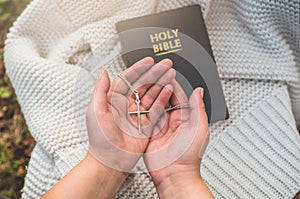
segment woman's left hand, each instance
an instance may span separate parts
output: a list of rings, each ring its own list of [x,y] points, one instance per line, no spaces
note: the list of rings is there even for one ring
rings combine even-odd
[[[113,82],[111,86],[108,75],[105,70],[100,75],[94,94],[88,108],[87,115],[87,123],[89,139],[89,151],[98,161],[107,166],[120,171],[129,172],[133,168],[140,157],[144,152],[147,146],[154,127],[164,110],[168,104],[172,94],[172,89],[171,82],[174,81],[176,74],[175,70],[171,68],[172,64],[171,60],[165,59],[155,65],[153,59],[148,57],[136,63],[121,74],[126,78],[124,79],[117,77]],[[140,101],[140,111],[145,111],[149,110],[149,114],[141,114],[140,122],[137,114],[129,115],[128,112],[138,111],[135,96],[130,89],[129,83],[138,92]]]

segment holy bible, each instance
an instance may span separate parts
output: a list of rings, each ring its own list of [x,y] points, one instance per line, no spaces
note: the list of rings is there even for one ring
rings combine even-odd
[[[176,79],[189,97],[195,87],[200,87],[204,88],[204,101],[208,118],[210,123],[226,119],[229,117],[228,111],[218,73],[201,10],[200,5],[191,5],[193,6],[184,7],[151,15],[144,16],[119,22],[116,26],[120,39],[122,47],[122,57],[128,68],[137,61],[147,56],[153,57],[156,63],[165,58],[171,59],[174,63],[173,67],[177,72]]]

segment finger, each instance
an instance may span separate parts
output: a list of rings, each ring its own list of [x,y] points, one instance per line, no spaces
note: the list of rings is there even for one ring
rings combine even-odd
[[[206,112],[205,107],[203,100],[203,95],[204,91],[203,88],[196,88],[193,92],[190,98],[190,107],[191,111],[190,116],[190,124],[191,126],[206,132],[208,129],[208,120]]]
[[[149,110],[149,115],[143,114],[140,116],[142,117],[143,131],[144,131],[146,135],[151,136],[152,132],[153,132],[153,128],[164,112],[165,108],[169,103],[170,98],[172,95],[172,91],[173,89],[171,84],[168,84],[163,88],[157,97],[152,105]],[[141,111],[145,111],[145,107],[141,107]],[[133,100],[132,97],[131,100]]]
[[[168,113],[163,113],[165,114],[162,114],[160,118],[158,120],[154,126],[152,136],[153,139],[156,139],[164,135],[164,133],[168,132],[167,128],[168,129],[169,127],[168,122],[169,117]]]
[[[188,102],[188,98],[185,92],[180,85],[176,80],[173,80],[172,82],[173,90],[173,94],[170,101],[171,102],[171,106],[175,106],[181,104],[187,104]],[[172,112],[172,116],[173,120],[175,116],[177,118],[182,122],[189,120],[190,116],[190,110],[187,108],[183,108],[181,109],[173,110]]]
[[[167,84],[171,84],[172,80],[175,78],[176,74],[176,73],[175,69],[171,68],[163,75],[160,78],[152,87],[148,89],[144,95],[141,100],[141,104],[145,110],[148,110],[152,105],[159,95],[162,90]]]
[[[142,59],[134,64],[123,72],[122,73],[123,76],[131,83],[132,83],[137,80],[140,75],[144,73],[151,68],[152,65],[153,67],[154,62],[153,58],[149,57],[145,57],[147,58]],[[129,88],[127,84],[120,78],[119,77],[113,82],[112,87],[112,89],[113,91],[121,94],[125,94],[128,92]]]
[[[99,71],[98,75],[99,77],[94,93],[94,106],[95,112],[102,115],[103,114],[107,113],[109,105],[107,97],[107,94],[109,90],[110,86],[110,82],[109,77],[106,71],[105,70],[103,71]]]
[[[171,98],[171,105],[173,106],[177,106],[175,105],[181,104],[188,103],[188,97],[187,97],[185,92],[180,85],[176,80],[173,80],[172,82],[173,90],[173,94]]]
[[[146,93],[147,89],[151,87],[161,76],[171,68],[173,64],[171,60],[169,59],[164,59],[150,68],[150,69],[143,74],[132,84],[135,89],[136,87],[136,89],[141,97]]]
[[[135,115],[131,117],[128,117],[128,100],[124,95],[116,93],[113,93],[111,99],[111,104],[113,108],[111,109],[114,119],[114,121],[119,128],[125,133],[134,137],[141,137],[141,135],[139,131],[138,130],[138,123],[137,116]],[[136,110],[137,109],[133,110],[136,111]]]
[[[149,117],[150,115],[151,122],[153,126],[155,125],[161,116],[164,112],[165,107],[169,104],[170,97],[172,96],[173,88],[170,84],[165,87],[164,88],[159,95],[151,107],[150,110]]]

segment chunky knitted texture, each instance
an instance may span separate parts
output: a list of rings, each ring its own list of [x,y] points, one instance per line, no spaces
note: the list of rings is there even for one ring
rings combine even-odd
[[[268,0],[264,1],[252,0],[231,1],[227,0],[210,1],[206,0],[116,0],[112,1],[56,0],[34,0],[12,27],[5,46],[5,62],[8,74],[14,87],[28,126],[37,143],[32,154],[23,191],[23,198],[39,198],[84,157],[88,143],[85,121],[85,113],[96,79],[97,69],[105,68],[113,80],[125,67],[120,55],[120,46],[114,23],[121,20],[163,11],[197,3],[202,6],[208,31],[221,79],[230,115],[229,120],[218,122],[210,125],[210,143],[202,161],[201,172],[204,180],[217,198],[291,198],[300,188],[300,139],[296,129],[296,121],[300,122],[300,2],[296,0]],[[150,176],[146,170],[141,160],[135,168],[136,173],[131,173],[115,198],[157,198],[158,196]]]

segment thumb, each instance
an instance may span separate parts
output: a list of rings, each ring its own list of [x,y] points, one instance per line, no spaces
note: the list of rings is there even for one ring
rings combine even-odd
[[[191,126],[199,128],[203,130],[203,131],[207,131],[208,129],[208,120],[207,115],[205,109],[205,105],[203,101],[203,96],[204,92],[203,88],[197,87],[193,92],[189,100],[191,110],[190,115],[190,122]]]
[[[106,71],[107,70],[99,70],[98,75],[98,81],[96,85],[92,101],[95,102],[90,105],[94,106],[94,108],[96,113],[105,114],[108,110],[109,105],[108,104],[107,94],[110,88],[110,82],[109,77]]]

